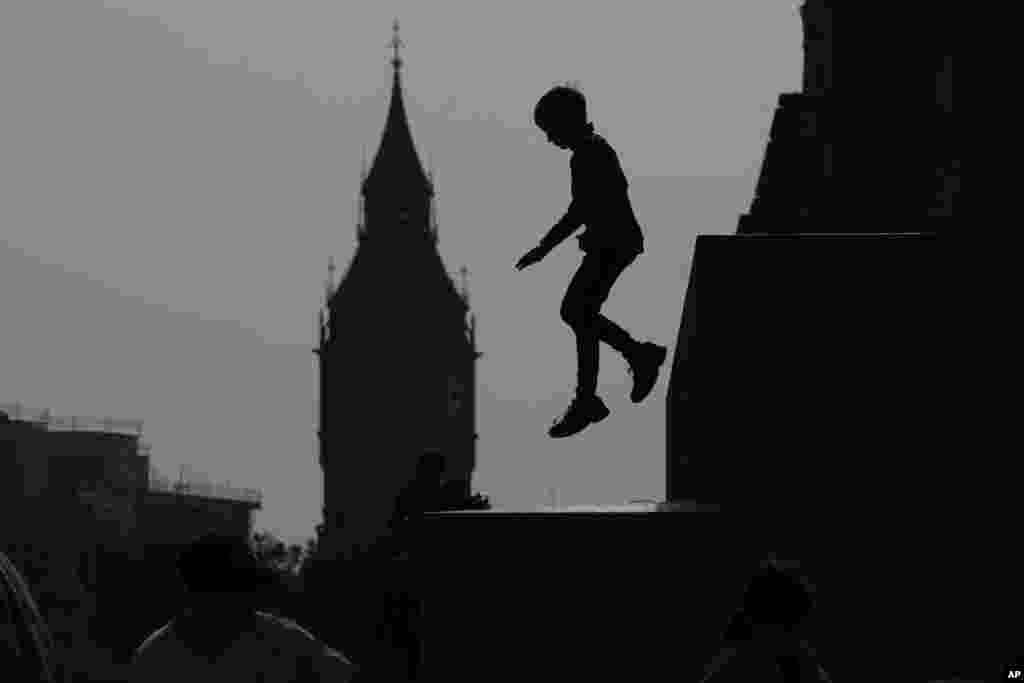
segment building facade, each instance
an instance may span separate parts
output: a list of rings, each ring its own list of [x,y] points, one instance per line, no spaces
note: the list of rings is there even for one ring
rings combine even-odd
[[[8,538],[39,544],[48,539],[61,548],[78,542],[122,555],[148,544],[178,545],[212,527],[247,536],[251,531],[251,513],[261,505],[260,492],[201,481],[172,480],[161,475],[151,464],[147,444],[141,440],[141,422],[77,417],[67,418],[50,416],[47,412],[23,414],[19,406],[0,411],[0,506],[7,519],[19,519],[21,523],[7,532]]]
[[[833,22],[831,0],[807,0],[801,7],[805,39],[803,92],[780,94],[750,211],[741,217],[736,235],[698,235],[693,253],[667,401],[668,497],[721,503],[722,509],[743,520],[764,547],[790,549],[811,571],[821,591],[815,638],[825,669],[837,680],[939,680],[959,669],[965,679],[985,678],[975,666],[999,659],[991,636],[950,630],[947,624],[981,623],[985,618],[973,593],[961,602],[945,599],[946,587],[991,584],[974,531],[986,522],[973,517],[988,489],[973,485],[975,473],[994,472],[976,438],[991,423],[974,418],[976,395],[965,368],[974,351],[950,304],[971,299],[973,282],[958,272],[975,252],[961,249],[951,207],[959,185],[959,154],[952,131],[953,9],[935,5],[844,6],[841,21]],[[858,634],[874,633],[873,656],[864,658]],[[969,459],[937,458],[935,453],[970,453]],[[836,32],[842,32],[842,51],[830,49]],[[832,64],[842,77],[831,87]],[[956,507],[937,503],[955,497]]]
[[[53,417],[47,412],[29,412],[16,405],[0,407],[0,548],[24,574],[55,641],[57,660],[63,669],[88,675],[92,681],[111,678],[115,659],[124,658],[146,633],[170,615],[180,588],[173,562],[182,545],[209,528],[248,535],[252,527],[252,512],[260,506],[259,492],[193,481],[164,479],[149,464],[148,445],[141,441],[141,422]]]
[[[323,523],[319,528],[320,558],[331,559],[372,546],[386,534],[397,497],[414,477],[419,459],[429,452],[441,454],[446,491],[457,489],[468,499],[475,462],[475,360],[475,320],[471,317],[466,287],[458,292],[439,255],[433,183],[421,164],[411,134],[402,95],[398,29],[396,21],[390,104],[381,141],[371,167],[361,178],[357,250],[338,284],[329,283],[325,317],[321,312],[317,348],[320,383],[319,463],[324,474]]]

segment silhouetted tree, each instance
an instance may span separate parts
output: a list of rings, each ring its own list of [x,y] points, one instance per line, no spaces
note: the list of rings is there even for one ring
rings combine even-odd
[[[251,540],[256,556],[269,567],[283,576],[294,576],[298,574],[301,567],[306,558],[310,541],[307,541],[306,548],[298,544],[287,545],[272,533],[265,530],[253,532]]]
[[[304,578],[301,569],[307,557],[303,545],[295,544],[288,545],[268,530],[258,530],[251,535],[250,542],[257,559],[273,573],[277,581],[263,593],[266,599],[263,608],[300,621],[305,617],[303,600]]]

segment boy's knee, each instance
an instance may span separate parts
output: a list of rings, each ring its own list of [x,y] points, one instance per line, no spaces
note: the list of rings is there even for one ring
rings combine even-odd
[[[563,299],[559,310],[560,318],[571,327],[574,323],[575,318],[577,317],[575,313],[575,307],[569,299]]]
[[[560,310],[560,317],[569,326],[575,328],[583,324],[586,317],[586,310],[584,306],[577,302],[568,299],[563,301]]]
[[[575,330],[591,326],[598,313],[599,309],[586,303],[570,302],[563,304],[560,310],[561,319],[569,326]]]

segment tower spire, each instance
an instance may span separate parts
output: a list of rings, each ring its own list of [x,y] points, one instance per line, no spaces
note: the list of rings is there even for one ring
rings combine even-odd
[[[393,36],[388,45],[393,48],[393,56],[391,63],[396,71],[400,69],[403,63],[401,58],[399,55],[399,48],[405,45],[404,44],[399,37],[399,22],[397,18],[395,18],[392,25],[393,31]]]
[[[416,152],[403,103],[400,67],[404,64],[398,49],[405,44],[399,37],[399,24],[396,18],[393,24],[393,37],[389,44],[394,52],[391,62],[394,67],[390,102],[381,142],[370,169],[363,181],[364,194],[376,194],[393,196],[396,188],[401,187],[405,192],[430,193],[430,183]]]

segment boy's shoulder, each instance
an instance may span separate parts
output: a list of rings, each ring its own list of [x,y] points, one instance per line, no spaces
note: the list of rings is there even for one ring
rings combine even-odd
[[[585,144],[580,147],[580,151],[589,152],[608,150],[612,149],[611,145],[605,137],[595,132],[588,135],[585,139]]]
[[[592,133],[586,140],[584,144],[580,145],[574,152],[571,160],[578,164],[583,163],[589,164],[595,161],[606,160],[613,160],[617,159],[617,155],[614,149],[608,141],[602,136],[596,133]]]

